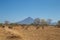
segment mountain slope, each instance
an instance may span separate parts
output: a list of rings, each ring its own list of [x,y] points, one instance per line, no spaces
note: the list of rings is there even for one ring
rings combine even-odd
[[[17,23],[20,24],[29,24],[33,23],[34,19],[33,21],[33,18],[29,17]]]

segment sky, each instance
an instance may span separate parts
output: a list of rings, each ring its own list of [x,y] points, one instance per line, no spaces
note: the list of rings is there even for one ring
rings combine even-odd
[[[40,18],[41,20],[41,18],[46,19],[52,19],[54,21],[60,20],[60,0],[0,0],[0,23],[5,21],[16,22],[20,21],[28,17],[36,18]]]

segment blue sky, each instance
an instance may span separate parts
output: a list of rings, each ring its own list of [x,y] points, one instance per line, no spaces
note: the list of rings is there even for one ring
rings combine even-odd
[[[49,19],[49,18],[55,21],[59,20],[60,18],[60,0],[0,0],[0,22],[3,22],[7,20],[11,22],[15,22],[20,21],[28,17],[37,18],[42,18]]]

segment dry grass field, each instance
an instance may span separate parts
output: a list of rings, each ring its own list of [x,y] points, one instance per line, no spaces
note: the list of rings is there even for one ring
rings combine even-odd
[[[27,30],[26,27],[22,28],[21,26],[16,27],[18,26],[11,28],[13,29],[11,29],[6,26],[5,28],[0,27],[0,40],[60,40],[60,28],[53,27],[49,26],[48,27],[44,27],[44,29],[41,28],[43,27],[41,27],[37,29],[35,29],[37,28],[33,26],[29,26]]]

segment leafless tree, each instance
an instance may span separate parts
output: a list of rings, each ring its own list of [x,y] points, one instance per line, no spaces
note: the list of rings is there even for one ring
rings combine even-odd
[[[60,19],[57,23],[57,27],[60,28]]]
[[[50,25],[52,20],[53,19],[48,19],[47,21],[48,25]]]
[[[40,23],[40,19],[38,18],[36,18],[33,23],[35,26],[37,30],[40,26],[39,27]]]
[[[43,30],[45,28],[43,27],[47,25],[47,23],[45,19],[42,19],[40,20],[41,24]]]
[[[5,23],[5,25],[9,25],[9,21],[5,21],[4,25]]]

